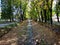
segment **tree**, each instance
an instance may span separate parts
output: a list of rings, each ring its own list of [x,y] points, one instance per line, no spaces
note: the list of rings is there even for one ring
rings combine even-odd
[[[13,11],[17,10],[17,18],[21,19],[19,20],[24,20],[26,17],[26,12],[27,0],[21,1],[23,0],[12,0],[13,7],[15,7],[15,10]],[[23,12],[23,14],[20,13]]]
[[[59,22],[59,9],[60,1],[58,0],[57,4],[56,5],[56,14],[58,22]]]
[[[2,16],[1,14],[3,20],[4,19],[10,19],[10,22],[13,18],[13,14],[12,11],[11,0],[1,0],[2,8]]]

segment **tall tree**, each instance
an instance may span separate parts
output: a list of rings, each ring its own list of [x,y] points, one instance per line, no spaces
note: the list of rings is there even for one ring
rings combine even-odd
[[[13,16],[11,3],[11,0],[1,0],[2,8],[2,16],[1,14],[2,18],[3,19],[8,19],[12,20]]]
[[[58,0],[56,6],[56,12],[57,20],[59,23],[59,9],[60,1]]]

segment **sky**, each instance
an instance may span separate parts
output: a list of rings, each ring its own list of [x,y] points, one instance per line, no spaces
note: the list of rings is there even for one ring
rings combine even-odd
[[[53,8],[54,9],[56,4],[56,0],[54,0],[53,5],[52,9]]]
[[[1,0],[0,1],[0,13],[1,11]]]

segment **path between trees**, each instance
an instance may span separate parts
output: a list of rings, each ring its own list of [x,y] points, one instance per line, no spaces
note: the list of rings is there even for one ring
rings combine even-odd
[[[42,43],[46,44],[47,45],[60,45],[60,39],[57,38],[60,37],[60,35],[58,36],[57,37],[56,33],[49,28],[46,27],[34,21],[31,21],[33,30],[32,29],[33,33],[33,37],[34,41],[38,40],[40,44],[41,45],[42,45]],[[27,20],[22,22],[18,25],[18,26],[13,28],[9,33],[5,35],[1,38],[0,39],[0,45],[24,45],[26,41],[28,33],[27,32],[27,22],[28,24]]]

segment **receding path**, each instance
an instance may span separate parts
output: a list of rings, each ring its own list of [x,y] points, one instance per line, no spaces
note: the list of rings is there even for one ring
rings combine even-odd
[[[22,22],[19,24],[20,25],[12,29],[12,31],[11,31],[7,34],[3,36],[0,40],[0,45],[24,45],[26,43],[28,36],[27,30],[28,32],[27,27],[28,23],[27,20]],[[59,42],[57,38],[58,38],[55,32],[48,28],[36,22],[32,21],[31,20],[33,34],[33,37],[34,43],[37,39],[39,41],[40,45],[44,44],[47,45],[55,45],[53,44],[59,45],[60,42]],[[57,44],[57,42],[58,42],[58,43]]]

